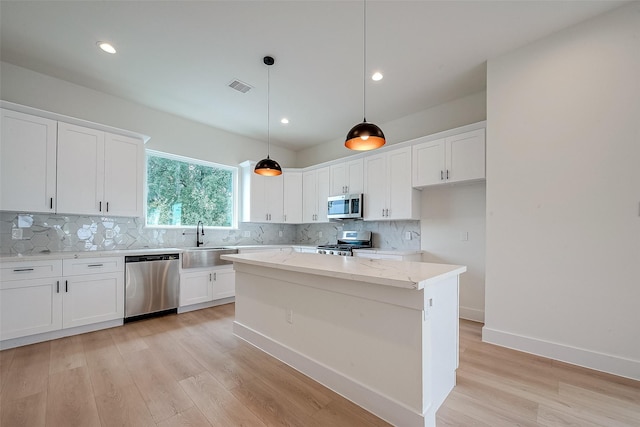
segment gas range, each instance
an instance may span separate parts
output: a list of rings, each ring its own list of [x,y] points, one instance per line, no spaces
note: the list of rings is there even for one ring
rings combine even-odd
[[[343,231],[341,237],[336,244],[324,245],[320,245],[316,247],[316,253],[330,255],[349,256],[353,256],[352,249],[368,248],[372,248],[371,237],[371,231]]]

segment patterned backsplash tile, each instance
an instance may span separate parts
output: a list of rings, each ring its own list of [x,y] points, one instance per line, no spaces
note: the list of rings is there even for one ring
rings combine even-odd
[[[195,246],[196,237],[194,228],[159,228],[145,227],[143,219],[136,218],[0,212],[0,254],[32,254],[46,252],[121,250],[128,249]],[[205,229],[204,245],[266,245],[289,244],[312,245],[334,243],[342,230],[372,230],[374,246],[385,249],[412,250],[420,250],[420,228],[419,221],[391,221],[371,222],[348,220],[341,222],[296,225],[282,224],[255,224],[241,223],[238,229]],[[408,231],[411,235],[411,240],[406,240],[405,236]]]

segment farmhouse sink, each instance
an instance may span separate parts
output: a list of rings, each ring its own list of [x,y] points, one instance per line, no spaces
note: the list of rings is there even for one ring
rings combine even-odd
[[[238,254],[238,249],[220,247],[196,247],[185,249],[182,253],[182,269],[197,268],[210,267],[228,264],[233,263],[231,262],[220,258],[221,255],[230,254]]]

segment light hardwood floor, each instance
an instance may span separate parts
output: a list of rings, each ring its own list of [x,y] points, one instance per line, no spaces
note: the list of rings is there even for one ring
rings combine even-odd
[[[380,426],[388,424],[232,335],[234,304],[204,310],[131,323],[120,327],[0,352],[0,426],[4,427],[181,426]],[[458,384],[438,413],[438,426],[640,426],[640,383],[617,377],[482,343],[480,339],[481,324],[461,320]]]

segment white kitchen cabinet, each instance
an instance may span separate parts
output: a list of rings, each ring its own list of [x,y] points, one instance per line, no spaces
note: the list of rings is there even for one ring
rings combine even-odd
[[[356,194],[363,193],[364,189],[364,162],[362,158],[350,160],[336,164],[330,166],[330,195],[349,194]]]
[[[98,214],[120,216],[142,216],[144,155],[143,142],[138,139],[116,135],[93,129],[66,123],[58,122],[57,182],[57,191],[58,195],[57,212],[94,215]]]
[[[255,162],[245,162],[240,165],[243,169],[242,177],[242,221],[264,223],[269,222],[278,223],[283,222],[283,200],[284,194],[283,179],[283,175],[275,176],[265,176],[254,173]]]
[[[283,223],[297,224],[303,221],[302,203],[303,185],[303,177],[301,172],[285,171],[283,175]]]
[[[232,268],[219,268],[213,272],[213,301],[235,296],[235,270]]]
[[[327,213],[327,200],[330,194],[329,167],[321,167],[323,168],[314,169],[303,173],[303,223],[316,222],[328,222]]]
[[[180,292],[179,303],[180,307],[200,303],[208,302],[213,300],[213,272],[209,269],[197,269],[197,271],[185,271],[180,274]]]
[[[56,155],[57,125],[56,121],[0,108],[1,120],[0,157],[0,210],[35,212],[54,212],[56,200]]]
[[[6,340],[64,329],[124,318],[124,257],[118,257],[77,259],[40,261],[24,261],[3,263],[0,268],[0,340]]]
[[[364,158],[365,196],[363,201],[364,207],[364,220],[418,220],[420,216],[419,207],[420,203],[419,192],[411,186],[411,147],[402,148],[368,156]]]
[[[180,276],[180,307],[209,302],[216,300],[235,296],[235,271],[232,266],[224,266],[221,267],[183,270]]]
[[[0,264],[0,340],[5,340],[58,330],[62,328],[62,296],[61,289],[62,263],[59,259],[49,261],[15,262],[7,262]]]
[[[124,318],[124,257],[101,257],[97,258],[67,259],[63,260],[63,283],[61,283],[61,293],[63,293],[63,328],[80,326]]]
[[[413,147],[413,169],[412,186],[418,187],[483,179],[485,178],[485,133],[484,128],[436,140],[415,143]]]

